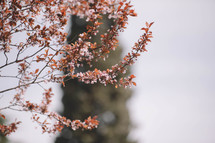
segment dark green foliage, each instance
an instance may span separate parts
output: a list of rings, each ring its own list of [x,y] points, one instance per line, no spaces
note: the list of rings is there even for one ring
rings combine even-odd
[[[8,141],[6,137],[0,133],[0,143],[7,143]],[[3,122],[3,121],[0,116],[0,124],[4,123]]]
[[[63,87],[64,94],[62,100],[64,108],[62,115],[72,120],[77,119],[83,120],[90,116],[98,115],[98,119],[100,122],[99,126],[97,129],[90,131],[84,131],[80,130],[76,131],[73,131],[69,128],[64,128],[62,132],[58,138],[57,138],[55,143],[131,143],[127,139],[128,132],[131,126],[128,111],[126,105],[127,100],[131,96],[131,92],[129,89],[117,88],[117,89],[112,85],[108,85],[106,86],[99,84],[88,85],[80,82],[77,80],[71,80],[66,82],[65,82],[67,86]],[[72,42],[77,39],[77,35],[85,31],[86,23],[82,20],[74,16],[72,18],[72,28],[71,33],[68,39],[68,42]],[[121,48],[117,48],[110,56],[106,61],[101,61],[94,63],[98,69],[104,69],[109,68],[113,65],[117,63],[121,58]],[[103,26],[100,31],[105,31],[105,29],[109,28],[111,24],[113,24],[110,20],[104,19],[103,22]],[[98,39],[94,36],[93,41],[95,41]],[[84,69],[78,69],[81,70],[87,70],[86,68]]]

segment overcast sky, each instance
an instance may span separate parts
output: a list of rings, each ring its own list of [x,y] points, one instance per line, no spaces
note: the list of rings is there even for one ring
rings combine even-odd
[[[132,18],[129,23],[128,30],[121,36],[121,40],[126,39],[123,45],[130,47],[140,34],[139,28],[147,21],[155,21],[152,27],[154,38],[148,48],[148,52],[143,55],[134,67],[133,71],[137,77],[137,86],[134,90],[135,95],[128,104],[129,105],[133,121],[136,123],[137,128],[131,133],[131,137],[138,140],[141,143],[215,143],[215,137],[214,135],[215,131],[215,0],[152,0],[148,1],[140,0],[134,0],[133,3],[138,14],[138,18]]]
[[[133,88],[135,96],[128,102],[128,105],[133,123],[137,126],[130,134],[130,138],[137,140],[140,143],[215,143],[215,137],[215,70],[215,0],[152,0],[148,1],[142,0],[133,0],[132,2],[138,14],[137,18],[130,18],[128,28],[125,32],[121,34],[120,39],[121,44],[128,49],[134,44],[141,34],[140,28],[147,22],[155,22],[152,28],[154,38],[147,48],[148,52],[141,57],[133,68],[133,71],[136,75],[137,87]],[[39,141],[42,143],[53,143],[54,136],[42,135],[40,130],[34,130],[34,126],[31,122],[26,120],[23,127],[16,133],[11,136],[12,143],[18,142],[23,143],[36,143]],[[59,110],[61,106],[59,103],[60,96],[56,96],[54,103],[55,110]],[[39,89],[29,90],[32,95],[36,97],[36,93]],[[55,85],[56,92],[60,95],[61,91]],[[25,115],[21,118],[25,119]]]

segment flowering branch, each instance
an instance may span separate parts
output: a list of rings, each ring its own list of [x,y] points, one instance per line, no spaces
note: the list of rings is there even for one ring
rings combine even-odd
[[[17,94],[13,95],[13,99],[7,107],[0,107],[0,117],[5,118],[1,111],[9,110],[31,112],[33,121],[37,122],[42,128],[43,132],[54,133],[61,130],[65,126],[71,127],[74,131],[79,128],[86,129],[92,129],[97,127],[99,122],[95,118],[88,117],[84,122],[77,120],[72,121],[53,112],[48,109],[51,102],[51,97],[54,95],[51,88],[45,89],[43,85],[51,82],[64,84],[65,78],[70,79],[76,78],[85,83],[92,84],[99,82],[105,85],[112,84],[117,88],[119,86],[126,87],[130,87],[137,84],[131,80],[136,77],[133,75],[116,80],[119,73],[126,73],[127,67],[133,65],[142,52],[146,51],[146,45],[151,41],[152,33],[149,29],[153,23],[146,23],[146,28],[142,28],[144,33],[134,45],[131,51],[124,57],[122,61],[108,69],[102,71],[96,68],[90,71],[82,72],[76,70],[77,68],[82,67],[84,62],[91,66],[99,59],[105,60],[111,51],[115,50],[118,46],[117,36],[126,29],[128,22],[128,16],[137,16],[131,3],[126,0],[39,0],[1,0],[0,15],[0,54],[2,54],[5,62],[0,67],[0,79],[5,78],[14,79],[17,85],[0,90],[0,94],[15,90]],[[67,34],[64,29],[71,14],[75,15],[86,20],[89,24],[86,26],[87,31],[77,35],[78,39],[71,44],[66,43]],[[31,85],[38,85],[44,89],[44,92],[40,104],[33,103],[25,99],[25,93]],[[0,130],[4,135],[8,135],[16,130],[18,125],[22,122],[16,121],[8,125],[0,125]],[[114,25],[104,33],[99,32],[99,27],[102,26],[102,18],[106,16],[113,21]],[[46,116],[50,120],[56,120],[52,127],[47,120],[43,121],[39,120],[42,115]],[[9,68],[15,68],[17,69],[17,73],[10,75],[3,73]],[[100,43],[92,42],[91,40],[96,35],[100,35]],[[22,36],[23,40],[17,41],[13,38],[18,36]],[[67,73],[65,76],[62,72]]]

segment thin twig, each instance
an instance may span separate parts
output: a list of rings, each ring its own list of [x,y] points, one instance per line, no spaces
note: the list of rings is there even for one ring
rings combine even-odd
[[[46,81],[44,80],[40,80],[42,81],[33,82],[22,85],[21,85],[14,87],[10,88],[0,91],[0,93],[2,93],[12,90],[22,87],[27,86],[33,84],[35,84],[40,83]]]
[[[6,64],[8,64],[8,58],[6,54],[6,51],[4,51],[4,53],[6,60]]]
[[[46,70],[45,69],[55,56],[57,55],[58,51],[50,58],[50,59],[46,64],[40,71],[32,83],[34,83],[42,72],[44,71],[42,70]]]
[[[34,56],[45,48],[46,48],[45,45],[44,47],[40,49],[36,52],[33,54],[29,56],[27,56],[24,58],[19,60],[17,59],[14,61],[6,64],[2,66],[0,66],[0,69],[15,63],[21,62],[25,60]]]

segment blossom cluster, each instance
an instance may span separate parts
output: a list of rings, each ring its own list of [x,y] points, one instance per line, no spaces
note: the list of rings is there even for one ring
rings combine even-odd
[[[32,112],[32,119],[38,123],[42,128],[43,132],[54,133],[57,131],[61,131],[64,126],[69,126],[74,130],[79,128],[88,129],[92,129],[97,127],[98,123],[97,119],[90,117],[83,122],[77,120],[71,121],[55,113],[51,112],[48,108],[52,100],[51,98],[53,95],[51,88],[45,89],[40,104],[33,103],[25,99],[25,91],[32,85],[37,85],[43,88],[43,85],[52,82],[66,84],[65,78],[70,79],[76,78],[87,84],[93,84],[98,82],[105,85],[110,84],[116,87],[130,87],[137,84],[133,81],[134,75],[116,80],[119,73],[126,73],[127,67],[134,64],[141,52],[146,51],[146,45],[151,41],[152,33],[149,29],[153,23],[146,23],[146,28],[142,28],[143,34],[134,45],[129,53],[117,64],[105,70],[96,69],[83,72],[77,72],[77,68],[82,67],[83,63],[87,63],[91,68],[97,60],[101,59],[105,60],[110,52],[114,50],[118,47],[118,43],[117,36],[126,29],[129,16],[137,16],[130,1],[125,0],[1,0],[0,15],[0,55],[5,58],[5,63],[0,66],[0,71],[5,71],[6,67],[17,66],[17,74],[9,75],[0,74],[0,78],[16,79],[17,85],[0,91],[0,94],[5,93],[12,90],[16,90],[16,95],[10,95],[14,97],[9,106],[0,108],[0,112],[8,109],[18,111]],[[89,23],[86,27],[87,31],[79,34],[77,40],[70,44],[66,42],[67,34],[65,28],[71,15],[75,15],[86,20]],[[15,131],[20,123],[16,121],[10,125],[0,125],[0,130],[3,134],[7,135]],[[99,32],[99,28],[102,24],[103,16],[106,16],[115,23],[104,33]],[[48,119],[57,121],[52,126],[48,126],[49,122],[47,120],[41,121],[39,116],[47,116]],[[91,42],[91,39],[96,35],[101,37],[99,43]],[[24,35],[24,39],[20,41],[13,40],[18,35]],[[10,56],[11,53],[16,53],[16,56]],[[0,114],[3,119],[5,116]],[[63,73],[67,73],[65,76]]]

